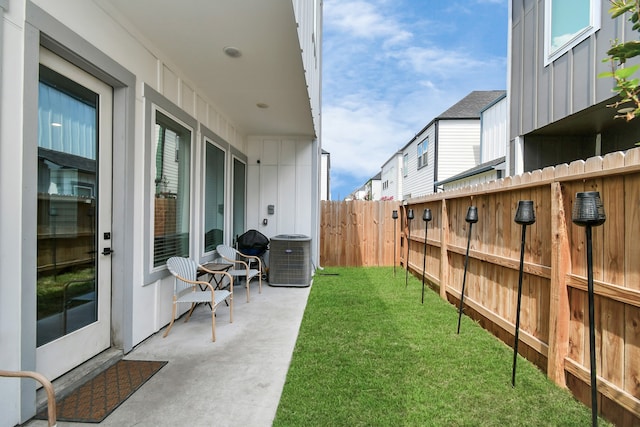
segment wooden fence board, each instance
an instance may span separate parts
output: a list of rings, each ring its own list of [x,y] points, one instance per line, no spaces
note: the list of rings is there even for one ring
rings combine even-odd
[[[549,354],[547,372],[550,378],[559,385],[565,386],[564,363],[565,357],[569,354],[570,342],[570,307],[568,290],[566,284],[566,274],[571,270],[571,255],[567,228],[565,194],[562,190],[561,184],[556,182],[551,187],[551,217],[552,231],[551,249],[552,253],[551,262],[552,272],[550,284],[549,329]]]
[[[625,227],[623,235],[625,239],[625,286],[636,289],[640,289],[640,245],[637,243],[640,235],[640,176],[634,175],[625,177],[625,204],[624,208],[625,214]]]
[[[447,300],[447,291],[451,279],[448,250],[448,243],[451,239],[449,229],[450,221],[448,211],[448,204],[445,198],[441,201],[440,218],[440,294],[440,298]]]
[[[623,263],[625,247],[624,230],[624,176],[612,176],[604,180],[602,185],[604,206],[607,220],[603,225],[603,250],[602,281],[610,283],[624,283],[624,267]],[[624,339],[625,307],[623,303],[607,298],[601,298],[600,302],[599,321],[601,328],[601,363],[599,364],[601,375],[619,388],[624,387]],[[603,159],[603,168],[612,168],[624,165],[624,156],[609,155]]]
[[[640,400],[640,308],[628,306],[626,308],[627,320],[625,334],[625,367],[624,390],[636,398]]]

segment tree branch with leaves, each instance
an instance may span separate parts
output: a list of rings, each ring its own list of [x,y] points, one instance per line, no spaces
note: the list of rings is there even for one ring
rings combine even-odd
[[[608,106],[617,109],[616,118],[624,118],[629,121],[640,115],[640,79],[632,75],[639,69],[640,65],[626,66],[626,61],[640,55],[640,40],[633,40],[621,43],[616,39],[607,53],[608,57],[602,62],[610,62],[612,71],[600,73],[597,77],[612,77],[616,83],[612,91],[618,93],[621,99],[615,103]],[[611,0],[611,7],[608,12],[613,20],[625,14],[629,14],[627,19],[632,25],[633,30],[640,33],[640,0]]]

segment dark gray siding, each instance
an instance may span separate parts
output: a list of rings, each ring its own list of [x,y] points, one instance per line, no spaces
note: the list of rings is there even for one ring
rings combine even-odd
[[[512,0],[512,24],[511,81],[510,89],[511,107],[510,139],[529,133],[602,102],[612,97],[613,79],[595,77],[601,72],[609,70],[609,64],[601,62],[614,39],[627,40],[637,38],[637,34],[630,29],[624,18],[612,19],[608,13],[609,1],[601,0],[601,25],[600,30],[549,65],[544,66],[544,0]]]
[[[516,13],[517,6],[523,6],[520,1],[513,2],[511,40],[511,75],[508,89],[510,100],[510,119],[508,133],[510,140],[519,134],[521,127],[521,115],[516,107],[521,105],[522,91],[522,56],[521,52],[524,52],[522,44],[522,30],[524,15],[520,7],[520,14]],[[509,150],[512,154],[514,150]],[[517,55],[518,60],[514,59]]]

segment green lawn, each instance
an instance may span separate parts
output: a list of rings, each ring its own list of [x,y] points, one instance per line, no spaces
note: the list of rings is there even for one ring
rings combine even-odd
[[[276,417],[273,426],[591,426],[591,411],[573,398],[570,393],[555,386],[544,374],[523,358],[519,357],[515,389],[511,385],[513,350],[463,315],[460,335],[456,334],[458,310],[427,288],[424,306],[420,302],[422,282],[411,276],[405,289],[405,271],[399,268],[394,278],[393,268],[329,268],[316,273]]]

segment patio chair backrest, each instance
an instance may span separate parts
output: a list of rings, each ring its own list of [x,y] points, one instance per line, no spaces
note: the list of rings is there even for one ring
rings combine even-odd
[[[227,245],[221,245],[223,244],[216,246],[216,249],[220,256],[221,256],[229,260],[235,260],[237,255],[237,251],[233,248]]]
[[[178,257],[172,257],[167,260],[166,264],[169,271],[176,277],[174,289],[176,294],[184,289],[193,287],[194,285],[183,281],[178,278],[178,276],[188,280],[196,281],[196,278],[198,265],[192,260],[188,258]]]

